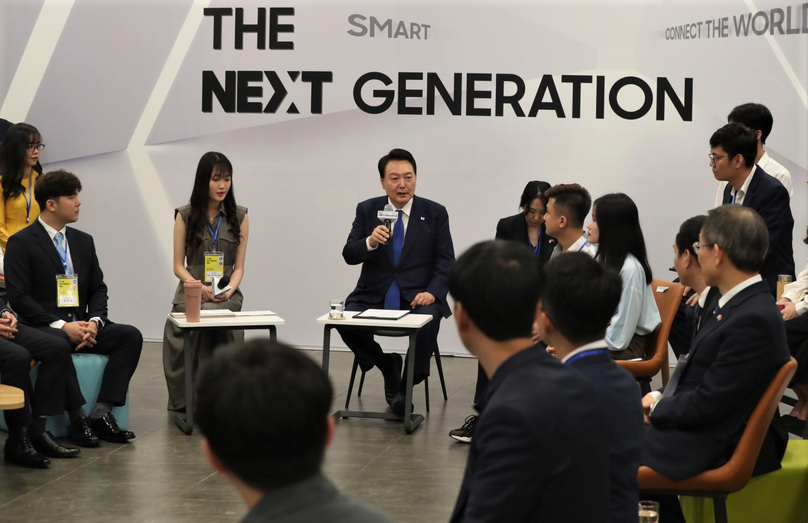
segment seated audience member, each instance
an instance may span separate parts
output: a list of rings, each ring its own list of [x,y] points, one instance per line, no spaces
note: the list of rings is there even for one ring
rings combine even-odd
[[[196,385],[196,420],[203,435],[202,450],[209,462],[233,484],[250,510],[242,522],[392,523],[391,519],[379,510],[341,494],[320,470],[326,448],[333,438],[336,423],[330,413],[333,393],[329,378],[309,357],[289,347],[263,338],[219,349],[209,361],[203,364]]]
[[[761,217],[754,210],[738,205],[726,205],[711,210],[703,224],[698,242],[695,246],[705,283],[718,288],[721,294],[714,317],[702,326],[686,359],[678,365],[670,381],[662,391],[648,393],[643,399],[647,427],[644,435],[643,464],[674,480],[681,480],[723,465],[732,454],[750,416],[773,377],[789,357],[783,322],[759,270],[763,265],[768,243],[768,233]],[[785,433],[779,430],[777,413],[758,457],[755,473],[763,473],[779,468],[786,442]],[[667,522],[683,521],[677,499],[663,498],[660,520]]]
[[[592,200],[587,190],[578,184],[558,184],[544,192],[547,199],[547,210],[545,216],[545,231],[558,241],[551,255],[551,258],[568,251],[573,252],[582,251],[594,256],[595,248],[587,239],[583,231],[584,221],[590,210]]]
[[[692,289],[699,295],[697,303],[693,306],[685,305],[687,316],[681,329],[686,332],[685,347],[678,352],[674,346],[677,357],[687,354],[698,331],[711,318],[720,295],[718,288],[706,285],[693,245],[698,241],[700,231],[706,216],[700,215],[686,220],[681,226],[675,238],[674,248],[674,266],[682,284]],[[679,315],[673,322],[679,321]]]
[[[518,214],[499,220],[496,229],[495,239],[515,241],[526,245],[534,254],[542,265],[548,260],[553,250],[555,240],[546,233],[544,222],[547,206],[547,202],[544,192],[551,187],[546,181],[530,181],[525,187],[521,196]],[[470,443],[472,439],[477,416],[473,415],[467,417],[462,427],[449,432],[450,437],[462,443]],[[483,402],[488,384],[488,379],[482,366],[478,364],[478,372],[474,400],[475,409],[480,413],[484,406]]]
[[[604,339],[607,326],[621,298],[621,281],[618,272],[604,267],[584,253],[569,253],[569,255],[552,260],[545,268],[545,281],[540,300],[539,330],[544,341],[554,347],[556,356],[564,364],[581,372],[595,388],[595,395],[589,400],[595,402],[607,421],[609,432],[608,445],[610,458],[611,486],[611,523],[623,523],[637,520],[639,497],[637,475],[640,463],[643,422],[640,393],[635,378],[627,371],[618,366],[610,356],[608,345]]]
[[[782,418],[788,429],[802,435],[808,413],[808,313],[808,265],[795,281],[785,286],[781,299],[778,303],[783,307],[781,313],[784,318],[788,345],[792,354],[798,362],[798,369],[792,381],[791,387],[797,395],[797,403],[789,414]],[[808,243],[808,231],[803,242]]]
[[[448,271],[455,258],[447,210],[443,205],[416,195],[417,167],[413,155],[404,149],[393,149],[378,162],[381,187],[386,194],[363,201],[357,205],[355,218],[342,254],[347,264],[362,266],[357,286],[346,299],[345,309],[351,311],[374,309],[408,310],[417,314],[430,314],[434,319],[417,332],[415,348],[414,384],[421,383],[429,374],[431,357],[436,347],[441,318],[448,318],[452,314],[446,299]],[[400,354],[385,353],[367,329],[337,328],[343,340],[353,353],[364,373],[376,366],[383,374],[385,399],[394,413],[403,414],[406,380],[402,380],[402,359]],[[390,232],[376,214],[390,204],[399,216]]]
[[[763,219],[768,231],[768,248],[760,274],[769,285],[771,295],[775,295],[778,275],[790,275],[793,279],[795,272],[793,253],[792,236],[794,222],[790,206],[789,194],[783,185],[754,163],[757,152],[757,140],[753,131],[738,123],[731,123],[717,130],[710,138],[711,152],[709,156],[714,177],[718,180],[728,182],[723,195],[723,204],[736,203],[755,210]]]
[[[105,368],[96,406],[87,419],[82,407],[86,402],[82,395],[74,371],[67,379],[65,406],[71,420],[69,429],[71,440],[81,446],[98,446],[98,438],[111,442],[124,443],[136,436],[132,432],[120,429],[111,411],[113,407],[124,405],[130,380],[137,366],[142,348],[142,335],[135,327],[111,322],[107,316],[107,289],[98,260],[92,236],[66,225],[76,222],[79,216],[81,181],[73,174],[59,169],[38,178],[35,195],[41,210],[40,216],[30,225],[10,237],[7,250],[6,263],[8,296],[22,323],[65,341],[76,351],[108,355],[109,360]]]
[[[787,169],[769,156],[764,147],[767,138],[770,134],[773,126],[773,116],[767,107],[761,104],[753,103],[745,103],[734,108],[727,117],[728,123],[740,123],[752,130],[757,140],[757,152],[754,162],[769,175],[777,179],[788,191],[789,197],[793,197],[792,177]],[[715,206],[722,205],[727,182],[720,182],[716,196]]]
[[[607,424],[596,402],[592,400],[598,393],[583,375],[559,362],[531,340],[542,283],[541,270],[533,253],[514,242],[490,241],[475,245],[459,258],[450,273],[449,288],[455,301],[454,312],[459,336],[466,348],[478,358],[490,380],[483,412],[479,415],[463,481],[451,522],[537,522],[582,521],[592,523],[609,521],[609,457]]]
[[[623,360],[644,359],[650,334],[660,325],[661,321],[651,285],[652,275],[642,231],[640,226],[638,209],[631,198],[621,193],[613,193],[597,198],[592,209],[592,217],[588,227],[588,239],[591,244],[597,244],[596,259],[605,266],[619,272],[622,282],[622,291],[619,305],[607,329],[605,339],[613,358]]]
[[[40,132],[33,126],[23,123],[10,126],[3,139],[3,145],[0,149],[0,196],[0,246],[5,250],[9,236],[26,227],[39,215],[40,210],[35,198],[37,179],[41,174],[41,167],[39,163],[40,152],[45,148]]]

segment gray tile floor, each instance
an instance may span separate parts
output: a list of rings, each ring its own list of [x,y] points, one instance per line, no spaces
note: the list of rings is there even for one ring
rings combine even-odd
[[[130,445],[104,443],[99,449],[83,449],[80,458],[54,461],[49,470],[33,470],[0,463],[0,523],[59,522],[163,522],[238,521],[245,513],[241,500],[225,478],[214,473],[199,451],[199,434],[187,436],[180,432],[165,409],[167,395],[163,376],[160,344],[147,343],[130,389],[130,427],[138,436]],[[435,368],[430,382],[431,412],[414,434],[406,436],[400,423],[378,420],[342,420],[326,457],[325,472],[344,492],[380,507],[401,523],[424,523],[448,521],[461,482],[469,447],[450,440],[446,432],[459,426],[470,412],[476,377],[476,359],[443,357],[449,400],[444,404]],[[352,398],[351,409],[383,410],[382,377],[375,369],[368,374],[362,398]],[[344,404],[352,360],[350,353],[332,353],[331,374],[336,393],[335,406]],[[415,391],[415,412],[424,412],[423,385]],[[322,357],[319,351],[306,352],[318,361]]]

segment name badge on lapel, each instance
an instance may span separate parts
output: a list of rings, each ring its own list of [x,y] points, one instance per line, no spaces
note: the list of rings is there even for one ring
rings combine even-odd
[[[79,307],[78,281],[78,275],[56,274],[57,298],[57,307]]]

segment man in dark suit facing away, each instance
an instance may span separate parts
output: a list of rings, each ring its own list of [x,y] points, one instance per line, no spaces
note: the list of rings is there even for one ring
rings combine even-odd
[[[124,405],[130,380],[137,366],[142,348],[142,335],[135,327],[111,322],[107,316],[107,292],[92,236],[66,225],[76,222],[79,216],[81,182],[74,174],[60,170],[48,173],[38,179],[35,195],[41,210],[39,218],[28,227],[13,235],[8,241],[5,265],[9,300],[22,323],[69,342],[75,351],[108,355],[109,359],[105,369],[96,406],[88,419],[81,408],[85,403],[74,372],[68,379],[65,402],[71,421],[69,432],[72,442],[82,446],[98,446],[98,438],[123,444],[136,436],[131,432],[120,429],[110,409]]]
[[[582,374],[562,364],[541,346],[532,343],[532,334],[542,282],[541,270],[534,254],[515,242],[496,240],[476,244],[460,257],[450,273],[449,288],[455,301],[454,312],[459,336],[467,349],[478,358],[490,380],[486,395],[486,406],[477,421],[462,486],[451,519],[452,523],[485,521],[506,523],[578,521],[592,523],[609,522],[610,492],[608,431],[605,418],[594,398],[598,393]]]
[[[563,364],[580,372],[595,388],[595,395],[586,401],[595,403],[606,419],[609,431],[608,439],[599,443],[608,448],[610,459],[611,493],[610,523],[637,522],[639,496],[637,475],[640,463],[643,422],[640,393],[636,381],[630,373],[618,366],[611,357],[604,338],[606,330],[620,300],[622,287],[619,273],[605,268],[586,253],[572,252],[564,256],[554,258],[545,267],[545,284],[540,298],[539,331],[543,341],[555,349],[555,354]]]
[[[404,149],[393,149],[377,162],[381,185],[387,195],[366,200],[358,204],[353,225],[342,254],[348,265],[363,265],[357,286],[346,299],[345,310],[359,311],[371,309],[409,310],[414,313],[432,315],[434,319],[419,331],[416,340],[414,383],[419,383],[429,375],[430,359],[437,344],[440,319],[451,315],[446,299],[449,269],[455,258],[447,211],[441,204],[415,196],[417,169],[414,157]],[[370,332],[362,329],[339,328],[339,332],[345,343],[355,354],[362,370],[366,372],[376,365],[384,376],[385,399],[395,413],[403,414],[404,410],[404,384],[402,380],[402,357],[398,354],[385,354]],[[376,214],[390,204],[398,215],[391,231],[380,221]]]
[[[687,358],[680,362],[665,389],[647,394],[643,399],[647,425],[644,437],[643,464],[674,480],[681,480],[723,465],[732,455],[749,418],[771,380],[789,357],[784,324],[766,283],[759,274],[769,242],[766,224],[753,209],[735,204],[721,206],[710,211],[704,223],[695,249],[705,282],[720,291],[721,295],[713,317],[700,327]],[[765,473],[779,468],[786,442],[785,433],[778,429],[779,414],[775,413],[775,418],[759,455],[755,473]],[[677,502],[663,504],[661,519],[667,522],[684,521]]]
[[[720,181],[728,181],[723,200],[723,204],[736,203],[755,210],[763,219],[768,231],[768,251],[759,273],[768,284],[772,295],[776,295],[776,284],[778,275],[788,275],[794,278],[795,272],[792,240],[794,221],[790,206],[790,199],[788,191],[780,181],[767,174],[755,161],[758,150],[756,134],[740,123],[730,123],[717,130],[710,139],[710,164],[715,178]]]

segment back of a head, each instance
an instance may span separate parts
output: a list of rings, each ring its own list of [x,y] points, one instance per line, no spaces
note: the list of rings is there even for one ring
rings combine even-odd
[[[56,199],[63,196],[71,196],[81,191],[82,187],[81,183],[78,177],[72,173],[64,170],[57,170],[46,173],[37,179],[36,188],[34,195],[35,199],[43,212],[46,212],[46,202],[52,199]]]
[[[773,116],[767,107],[761,104],[755,103],[745,103],[734,108],[727,117],[729,123],[739,123],[744,125],[754,131],[761,130],[761,141],[764,145],[772,129],[773,125]]]
[[[200,429],[214,453],[228,470],[252,487],[265,491],[275,489],[306,479],[319,471],[324,454],[328,431],[328,417],[333,393],[329,378],[313,360],[290,347],[263,338],[217,350],[198,375],[196,390],[195,415]]]
[[[544,265],[545,281],[540,300],[542,310],[561,334],[570,342],[580,346],[584,344],[602,339],[605,335],[606,329],[620,302],[622,285],[619,273],[600,264],[587,254],[582,252],[569,252],[550,260]]]
[[[718,207],[709,211],[702,227],[701,233],[706,243],[718,245],[725,253],[732,265],[740,271],[748,273],[758,273],[763,265],[768,248],[769,236],[765,222],[759,214],[751,208],[736,204],[731,204]]]
[[[699,215],[690,218],[682,223],[675,238],[675,244],[680,255],[688,250],[698,264],[698,259],[695,251],[692,245],[699,240],[699,234],[707,215]]]
[[[710,139],[710,146],[713,148],[720,146],[728,155],[728,161],[732,161],[739,154],[743,156],[745,166],[750,167],[754,166],[757,155],[757,139],[753,131],[741,123],[728,123],[714,132]]]
[[[381,178],[385,178],[385,170],[388,162],[393,161],[406,161],[410,163],[413,169],[413,174],[417,174],[417,166],[413,155],[409,151],[399,148],[395,148],[381,158],[378,163],[378,170]]]
[[[552,197],[557,213],[566,216],[572,226],[577,229],[583,227],[584,221],[591,208],[592,200],[588,191],[579,184],[557,184],[544,192],[548,202]]]
[[[494,240],[475,244],[459,257],[451,269],[449,280],[449,290],[455,301],[460,302],[478,329],[489,338],[498,341],[504,341],[531,336],[539,295],[543,282],[539,261],[525,245],[510,241]]]
[[[535,180],[527,183],[520,198],[520,202],[519,207],[523,212],[527,212],[528,207],[533,200],[538,198],[546,207],[547,199],[544,193],[551,187],[549,183],[542,181]]]
[[[639,219],[639,212],[635,203],[629,196],[623,193],[610,193],[599,198],[593,203],[599,231],[597,258],[606,266],[619,271],[622,267],[627,255],[631,254],[642,264],[646,279],[646,283],[650,283],[652,274],[647,257],[647,250]]]

